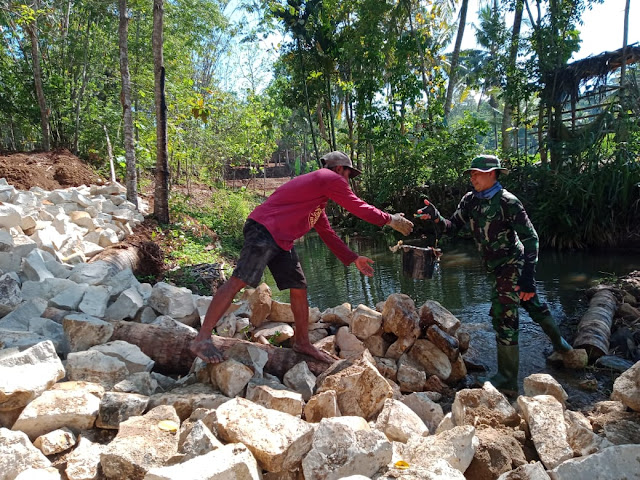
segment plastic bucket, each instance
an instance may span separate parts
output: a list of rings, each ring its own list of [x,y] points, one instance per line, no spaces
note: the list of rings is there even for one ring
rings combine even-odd
[[[403,274],[414,279],[430,279],[432,278],[439,255],[439,250],[431,247],[421,247],[409,245],[402,245],[403,257],[402,255]]]

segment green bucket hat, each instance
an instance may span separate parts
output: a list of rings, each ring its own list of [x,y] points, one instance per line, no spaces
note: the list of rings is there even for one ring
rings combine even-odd
[[[469,168],[464,173],[468,173],[474,170],[484,172],[488,172],[498,170],[504,174],[508,174],[509,173],[508,169],[502,167],[500,160],[497,156],[491,155],[481,155],[474,158],[473,159]]]

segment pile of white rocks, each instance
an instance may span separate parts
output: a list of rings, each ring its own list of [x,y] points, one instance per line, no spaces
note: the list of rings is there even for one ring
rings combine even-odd
[[[59,205],[45,191],[19,192],[8,188],[0,209],[0,479],[274,479],[409,479],[518,478],[523,479],[636,478],[639,467],[640,362],[619,377],[610,401],[598,404],[588,417],[565,408],[566,393],[550,375],[533,375],[525,379],[524,394],[513,405],[487,382],[483,388],[458,390],[450,412],[443,411],[439,389],[465,375],[462,355],[469,341],[458,320],[434,301],[417,308],[409,297],[396,293],[375,309],[345,304],[322,312],[310,309],[310,335],[315,344],[342,357],[318,377],[302,361],[279,378],[267,373],[268,353],[254,343],[240,343],[228,360],[211,366],[196,360],[190,372],[177,380],[154,371],[155,363],[134,343],[111,339],[116,321],[127,320],[193,333],[212,299],[162,282],[153,286],[139,282],[130,270],[115,272],[104,262],[85,263],[76,259],[91,256],[82,247],[89,232],[124,231],[140,218],[135,210],[127,223],[124,214],[104,213],[105,206],[126,204],[121,194],[108,194],[92,187],[59,191]],[[216,334],[268,343],[284,343],[293,335],[291,305],[274,301],[267,286],[262,284],[233,306],[217,326]],[[73,213],[91,210],[94,229],[67,221]],[[56,225],[64,225],[77,234],[75,240],[53,241]],[[17,206],[24,208],[18,217],[30,216],[37,225],[15,223]],[[38,211],[58,205],[52,220],[43,220]],[[16,202],[32,193],[38,201]],[[71,241],[77,250],[62,248]]]

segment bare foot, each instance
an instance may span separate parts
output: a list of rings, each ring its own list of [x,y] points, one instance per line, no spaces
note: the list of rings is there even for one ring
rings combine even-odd
[[[310,344],[306,345],[299,346],[295,343],[292,349],[296,352],[301,354],[308,355],[322,362],[328,363],[332,364],[340,358],[338,358],[328,353],[317,348]]]
[[[193,340],[189,346],[189,350],[198,357],[207,363],[216,364],[225,361],[222,352],[215,347],[210,339],[206,339],[204,340]]]

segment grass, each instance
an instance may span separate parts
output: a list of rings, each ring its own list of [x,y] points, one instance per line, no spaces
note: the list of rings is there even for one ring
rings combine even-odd
[[[212,288],[201,276],[192,272],[191,267],[202,264],[217,264],[224,265],[223,270],[227,277],[231,275],[234,260],[238,257],[243,242],[242,229],[247,216],[258,203],[258,197],[246,191],[206,190],[205,194],[201,192],[197,197],[173,192],[170,201],[170,210],[173,223],[157,227],[151,234],[151,240],[161,245],[168,269],[165,279],[177,285],[191,289],[194,293],[209,294]]]

